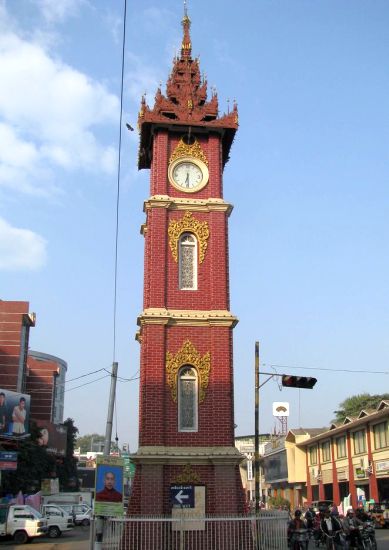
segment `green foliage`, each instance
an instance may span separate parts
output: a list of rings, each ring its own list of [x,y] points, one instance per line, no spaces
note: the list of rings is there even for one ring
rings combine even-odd
[[[347,416],[358,416],[362,409],[374,409],[377,407],[381,400],[389,400],[389,395],[388,393],[377,395],[371,395],[368,393],[364,393],[348,397],[344,401],[339,404],[339,409],[334,412],[336,416],[333,422],[343,422]]]
[[[76,448],[80,446],[80,452],[85,453],[88,451],[97,450],[92,446],[99,443],[104,443],[106,436],[95,433],[92,434],[85,434],[87,435],[77,437],[76,442]]]
[[[74,456],[74,450],[76,445],[78,429],[74,425],[73,419],[69,418],[63,423],[67,428],[67,440],[66,453],[64,458],[58,460],[57,469],[57,474],[59,478],[60,489],[64,491],[78,491],[79,487],[79,483],[77,469],[77,460]]]
[[[16,472],[2,472],[2,486],[4,495],[9,493],[16,495],[20,490],[24,493],[34,493],[40,489],[40,484],[42,479],[51,477],[55,477],[56,467],[55,457],[47,453],[45,448],[36,444],[37,439],[40,435],[40,430],[33,421],[30,425],[31,438],[17,442],[15,450],[18,452],[18,466]]]
[[[89,451],[93,451],[95,452],[100,449],[99,443],[105,443],[105,437],[106,436],[94,433],[92,434],[87,434],[83,436],[79,436],[76,440],[75,447],[79,447],[82,455]],[[111,441],[111,451],[118,451],[118,447],[117,442]]]
[[[280,496],[275,496],[277,497],[270,497],[266,500],[270,508],[281,508],[290,510],[291,505],[290,501]]]

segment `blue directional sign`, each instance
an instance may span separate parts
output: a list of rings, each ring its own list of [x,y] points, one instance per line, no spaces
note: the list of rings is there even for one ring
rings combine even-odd
[[[195,508],[194,485],[175,485],[170,487],[170,492],[171,502],[173,507],[180,508]]]

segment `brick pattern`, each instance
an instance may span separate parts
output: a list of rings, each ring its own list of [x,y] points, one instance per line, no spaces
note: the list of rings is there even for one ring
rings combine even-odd
[[[29,303],[20,301],[6,301],[0,300],[0,388],[12,391],[16,391],[21,348],[21,334],[23,323],[23,315],[28,314],[29,308]]]
[[[141,332],[139,434],[139,446],[194,447],[234,446],[233,376],[232,357],[232,328],[227,326],[192,326],[154,323],[142,325]],[[170,220],[182,219],[184,212],[170,208],[151,208],[146,211],[146,221],[144,270],[144,308],[162,308],[178,310],[230,310],[228,255],[228,217],[226,212],[193,212],[193,216],[200,221],[208,223],[210,234],[204,261],[198,265],[198,287],[196,291],[181,291],[178,285],[178,265],[173,258],[168,241],[168,228]],[[190,340],[200,354],[211,353],[211,371],[204,401],[199,404],[198,432],[179,432],[177,403],[173,401],[166,374],[166,352],[176,354],[186,340]],[[150,182],[150,195],[167,195],[173,198],[222,198],[222,148],[219,135],[211,132],[197,137],[208,160],[210,177],[208,185],[196,193],[188,195],[171,187],[167,176],[169,159],[181,136],[163,129],[154,132]],[[174,464],[170,458],[169,465],[138,463],[129,510],[129,514],[169,514],[171,510],[170,497],[170,486],[182,471],[182,464]],[[238,465],[197,464],[194,457],[190,462],[206,489],[206,514],[242,513],[244,497]]]
[[[27,361],[28,367],[27,384],[28,392],[31,396],[31,405],[30,414],[31,418],[49,421],[52,421],[52,414],[53,396],[55,375],[57,374],[58,365],[55,361],[39,360],[29,356]]]

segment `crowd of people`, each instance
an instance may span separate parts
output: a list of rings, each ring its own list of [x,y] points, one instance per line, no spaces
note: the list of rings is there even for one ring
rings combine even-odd
[[[325,508],[316,512],[312,507],[308,507],[305,511],[298,509],[294,512],[294,517],[289,521],[288,528],[288,537],[289,545],[292,550],[303,548],[308,549],[309,539],[313,538],[317,547],[324,543],[325,548],[338,550],[346,548],[364,548],[362,540],[362,534],[364,529],[369,529],[368,535],[372,540],[371,547],[376,548],[374,532],[374,527],[371,527],[371,518],[362,507],[355,510],[350,508],[347,512],[345,516],[340,515],[335,505],[331,508]]]

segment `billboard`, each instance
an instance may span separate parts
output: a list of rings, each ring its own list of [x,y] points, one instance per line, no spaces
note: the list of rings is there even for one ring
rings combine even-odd
[[[106,516],[122,516],[124,511],[123,506],[123,495],[124,485],[123,477],[124,462],[121,457],[113,456],[106,456],[96,455],[96,479],[95,498],[94,511],[95,515]]]
[[[289,416],[289,403],[287,402],[273,402],[273,416],[276,417],[284,417]]]
[[[0,388],[0,438],[23,438],[29,436],[30,395],[19,393],[3,389]]]
[[[37,425],[40,429],[40,436],[37,441],[38,445],[46,447],[46,452],[59,456],[65,456],[66,452],[67,438],[67,427],[62,424],[54,424],[50,422],[42,420],[36,420],[34,419]]]

